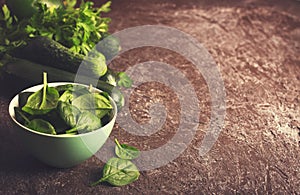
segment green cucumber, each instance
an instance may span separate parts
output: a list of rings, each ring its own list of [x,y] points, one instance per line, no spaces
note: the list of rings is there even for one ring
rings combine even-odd
[[[10,61],[3,65],[3,70],[8,74],[20,78],[30,81],[33,83],[41,83],[41,76],[43,72],[47,72],[48,76],[48,82],[74,82],[76,77],[76,81],[80,81],[80,83],[89,85],[94,79],[85,76],[79,75],[51,67],[45,66],[22,59],[16,58],[12,58]],[[116,87],[104,81],[98,79],[96,87],[101,90],[108,93],[116,103],[119,111],[124,105],[124,97],[121,91]]]
[[[28,60],[37,63],[67,71],[73,73],[77,73],[78,71],[82,74],[91,77],[98,78],[102,76],[106,73],[107,69],[105,56],[99,52],[96,51],[90,52],[88,56],[72,53],[68,48],[53,40],[47,37],[42,37],[40,36],[29,39],[26,45],[13,49],[10,53],[11,56]]]

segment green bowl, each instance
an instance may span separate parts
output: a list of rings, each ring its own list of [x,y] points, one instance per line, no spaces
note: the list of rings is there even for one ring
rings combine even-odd
[[[19,138],[23,143],[28,151],[30,153],[39,160],[51,166],[61,168],[68,168],[79,164],[93,156],[103,145],[109,136],[113,128],[116,119],[117,111],[117,106],[110,96],[109,98],[113,107],[113,116],[111,120],[104,126],[98,129],[91,132],[75,135],[62,134],[60,135],[52,135],[38,132],[30,129],[21,124],[16,120],[15,116],[14,107],[18,107],[18,95],[16,95],[11,101],[9,105],[9,112],[10,116],[13,121],[16,132]],[[34,92],[42,88],[43,85],[38,85],[29,88],[21,92]],[[68,84],[86,86],[81,84],[61,82],[47,84],[52,87],[61,85]],[[95,89],[96,92],[101,92],[99,89]]]

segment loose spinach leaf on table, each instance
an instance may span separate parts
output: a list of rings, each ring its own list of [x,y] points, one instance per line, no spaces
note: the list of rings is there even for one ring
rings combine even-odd
[[[56,132],[54,127],[49,122],[42,119],[34,119],[29,122],[29,123],[24,126],[26,126],[31,129],[39,132],[44,133],[55,135],[56,135]]]
[[[122,159],[132,160],[133,159],[137,158],[139,156],[140,152],[138,149],[132,146],[130,146],[126,144],[120,144],[116,138],[115,141],[116,145],[115,148],[115,152],[118,157]]]
[[[61,118],[65,121],[65,123],[71,127],[71,128],[75,127],[77,122],[77,118],[80,114],[80,110],[76,107],[70,104],[70,103],[59,101],[58,104],[57,109]]]
[[[78,120],[75,126],[71,129],[66,131],[67,134],[76,132],[81,133],[85,133],[90,132],[99,128],[102,126],[101,121],[98,117],[91,112],[87,111],[84,111],[80,113]]]
[[[35,115],[41,114],[45,114],[56,108],[58,102],[59,96],[59,94],[55,87],[49,87],[47,83],[47,73],[44,73],[44,84],[43,88],[30,95],[25,106],[22,107],[22,110],[30,114]]]
[[[99,180],[92,184],[90,185],[94,186],[102,182],[107,182],[115,186],[121,186],[129,184],[137,180],[138,179],[140,174],[138,169],[131,161],[123,159],[117,158],[111,158],[105,165],[103,171],[103,177]]]

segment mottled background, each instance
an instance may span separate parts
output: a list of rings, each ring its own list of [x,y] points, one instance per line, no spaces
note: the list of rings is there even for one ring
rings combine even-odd
[[[200,1],[192,0],[187,2],[182,0],[170,1],[148,0],[114,0],[112,6],[112,11],[106,15],[112,18],[110,32],[115,32],[130,27],[148,24],[159,24],[174,27],[191,35],[204,45],[214,58],[217,63],[224,80],[227,95],[226,99],[227,113],[223,130],[211,151],[205,157],[199,157],[197,149],[200,145],[209,121],[211,103],[208,88],[201,74],[197,72],[194,66],[183,57],[171,51],[158,48],[147,47],[125,52],[109,65],[116,70],[125,70],[137,63],[154,60],[170,64],[179,69],[195,87],[201,111],[199,127],[191,144],[177,159],[162,167],[151,171],[143,171],[138,181],[130,185],[122,187],[113,187],[103,184],[91,188],[88,184],[100,177],[104,163],[93,157],[80,165],[69,169],[55,169],[42,164],[34,159],[23,150],[22,146],[15,137],[7,111],[9,99],[26,85],[13,78],[6,78],[0,82],[1,93],[0,100],[0,194],[67,194],[159,194],[195,194],[208,193],[295,194],[300,193],[300,155],[299,151],[300,127],[300,2],[294,0],[278,1],[260,1],[256,0],[236,1]],[[116,124],[111,138],[116,137],[120,140],[131,144],[143,150],[157,148],[167,143],[175,133],[179,123],[180,111],[178,98],[172,90],[160,83],[153,82],[144,84],[135,90],[130,99],[131,114],[140,124],[149,121],[149,106],[154,102],[159,102],[164,104],[168,113],[166,122],[160,131],[149,137],[132,136]]]

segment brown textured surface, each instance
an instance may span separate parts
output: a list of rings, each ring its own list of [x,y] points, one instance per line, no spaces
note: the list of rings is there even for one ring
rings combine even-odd
[[[0,194],[18,194],[22,193],[37,194],[113,194],[120,193],[133,194],[182,193],[186,194],[213,193],[256,193],[260,194],[275,193],[295,194],[300,193],[300,155],[299,151],[300,129],[300,14],[300,1],[245,1],[241,3],[237,1],[224,2],[212,1],[190,1],[185,4],[183,0],[175,1],[114,1],[112,11],[108,14],[112,19],[111,28],[112,32],[143,24],[161,24],[177,28],[191,35],[204,44],[216,61],[222,74],[226,89],[227,114],[223,130],[218,140],[210,152],[204,157],[199,157],[197,150],[205,133],[203,129],[208,125],[210,110],[210,98],[208,89],[202,76],[196,73],[190,63],[180,56],[172,52],[155,48],[145,48],[133,50],[116,59],[111,66],[119,70],[124,70],[131,65],[150,60],[162,61],[171,64],[180,69],[196,88],[201,110],[200,122],[197,134],[185,152],[172,162],[158,169],[142,172],[139,180],[131,185],[116,188],[103,184],[91,188],[87,185],[100,176],[103,163],[94,157],[76,167],[69,169],[54,169],[41,164],[26,153],[15,138],[7,112],[9,98],[22,86],[12,80],[1,81],[0,112]],[[131,112],[136,120],[143,123],[149,120],[149,105],[158,100],[166,105],[168,114],[166,123],[157,137],[146,137],[131,136],[116,125],[113,135],[144,150],[161,146],[169,140],[178,125],[178,100],[174,98],[171,90],[157,83],[148,83],[135,90],[130,102]]]

